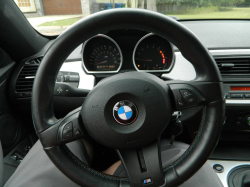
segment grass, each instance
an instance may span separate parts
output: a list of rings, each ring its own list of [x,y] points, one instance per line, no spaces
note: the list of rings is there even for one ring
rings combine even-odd
[[[214,8],[202,11],[197,10],[193,11],[192,10],[187,12],[170,12],[165,14],[168,15],[173,15],[179,18],[180,19],[219,19],[250,19],[250,7],[248,8],[240,8],[224,9],[220,9],[220,11],[217,7],[217,9]]]
[[[74,18],[59,20],[49,22],[45,22],[45,23],[39,25],[39,27],[42,26],[68,26],[73,24],[82,18],[83,17],[76,17],[78,18]]]
[[[168,15],[173,15],[179,18],[180,19],[228,19],[250,19],[250,7],[248,8],[233,8],[223,9],[219,9],[216,7],[207,7],[205,8],[198,8],[186,10],[182,10],[174,12],[169,12],[165,14]],[[60,20],[48,22],[46,22],[38,26],[67,26],[71,25],[77,21],[81,19],[81,17],[77,17],[79,18],[73,18]]]

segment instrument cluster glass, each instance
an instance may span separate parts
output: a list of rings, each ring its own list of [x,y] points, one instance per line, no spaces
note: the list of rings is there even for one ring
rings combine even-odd
[[[165,39],[157,35],[151,34],[147,34],[149,35],[144,36],[137,44],[134,50],[133,56],[133,60],[135,68],[139,71],[154,72],[166,72],[170,70],[173,64],[173,50],[171,44]]]
[[[83,48],[83,65],[86,71],[95,73],[96,72],[100,72],[104,73],[111,72],[115,72],[119,71],[120,68],[122,63],[122,55],[121,51],[119,47],[114,40],[107,36],[103,35],[97,35],[84,43]]]
[[[134,67],[137,71],[150,72],[169,72],[173,66],[174,62],[174,54],[172,45],[165,39],[157,35],[150,33],[141,38],[135,45],[134,50],[130,48],[128,51],[124,51],[126,62],[127,63],[131,63],[132,68]],[[122,67],[123,59],[122,52],[119,46],[116,41],[109,37],[105,35],[100,34],[93,37],[86,41],[83,45],[82,53],[83,63],[83,67],[87,73],[97,74],[100,73],[118,73]],[[125,45],[121,44],[123,50],[127,50],[124,46],[126,46],[126,41],[124,41]],[[132,53],[127,53],[130,49]],[[129,57],[132,61],[129,62]]]

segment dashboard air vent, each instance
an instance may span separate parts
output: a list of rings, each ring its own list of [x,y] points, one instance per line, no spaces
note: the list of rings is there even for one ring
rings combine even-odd
[[[222,75],[250,75],[250,57],[240,57],[238,58],[216,58],[215,60],[217,64]]]
[[[18,93],[29,92],[29,94],[32,90],[34,79],[38,68],[42,60],[42,57],[38,57],[27,61],[21,70],[18,76],[16,83],[16,92]]]

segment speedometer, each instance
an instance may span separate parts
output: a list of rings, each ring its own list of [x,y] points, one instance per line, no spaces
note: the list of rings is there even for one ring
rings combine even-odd
[[[174,63],[174,55],[172,45],[165,39],[157,35],[150,33],[139,40],[135,47],[133,55],[133,60],[135,68],[139,71],[152,72],[166,72],[170,71]]]
[[[105,35],[103,35],[99,34],[99,35],[93,37],[87,41],[83,44],[83,66],[86,72],[89,73],[115,73],[119,71],[121,67],[122,63],[122,54],[120,49],[117,43],[111,38]]]

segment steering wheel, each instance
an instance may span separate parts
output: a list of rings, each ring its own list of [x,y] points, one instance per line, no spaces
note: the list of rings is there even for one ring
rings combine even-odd
[[[145,10],[133,9],[120,9],[100,12],[87,17],[76,23],[56,39],[45,55],[35,78],[32,96],[32,114],[36,132],[48,156],[57,168],[73,181],[81,186],[121,187],[130,186],[141,187],[147,182],[147,186],[178,186],[187,180],[198,171],[207,160],[215,147],[221,132],[225,110],[225,104],[222,80],[217,67],[210,53],[192,32],[176,21],[161,14]],[[87,96],[82,106],[70,113],[62,119],[55,119],[53,112],[53,92],[56,80],[56,76],[62,64],[70,53],[79,45],[94,35],[116,29],[140,29],[157,34],[173,43],[181,52],[183,56],[193,64],[197,75],[194,81],[187,81],[171,80],[165,81],[149,73],[135,72],[122,73],[111,76],[99,82]],[[167,127],[174,111],[179,111],[196,106],[203,106],[203,115],[198,133],[193,142],[183,155],[170,166],[162,169],[159,141],[161,134]],[[89,167],[72,154],[65,144],[75,140],[80,139],[85,136],[90,136],[96,141],[103,145],[116,150],[128,174],[128,178],[122,178],[101,173]],[[119,119],[120,109],[128,107],[131,112],[129,120]]]

